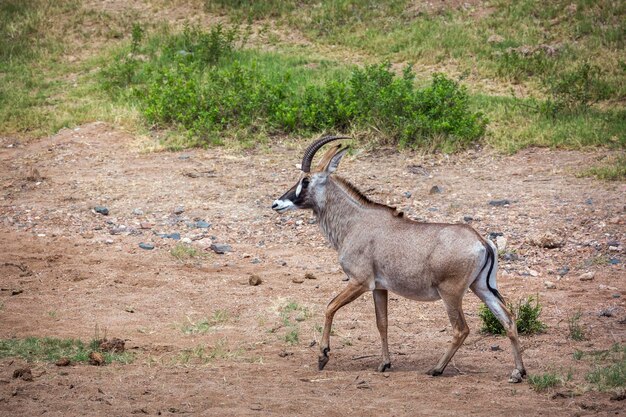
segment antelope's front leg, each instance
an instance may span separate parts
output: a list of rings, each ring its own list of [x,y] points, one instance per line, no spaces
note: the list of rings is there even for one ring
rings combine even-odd
[[[388,302],[388,290],[375,289],[373,292],[373,297],[375,305],[376,320],[381,339],[382,347],[382,362],[378,368],[378,372],[384,372],[391,367],[390,355],[389,354],[387,334],[388,322],[387,308]]]
[[[348,286],[328,304],[325,314],[325,321],[322,339],[320,345],[320,354],[318,362],[318,366],[319,370],[323,370],[329,359],[328,353],[330,352],[329,342],[332,324],[335,313],[343,306],[353,301],[368,290],[368,289],[361,284],[349,281]]]

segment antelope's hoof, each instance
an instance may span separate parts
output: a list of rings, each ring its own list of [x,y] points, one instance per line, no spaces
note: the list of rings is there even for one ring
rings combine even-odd
[[[521,371],[517,369],[515,369],[511,374],[511,375],[508,381],[510,383],[518,383],[522,382],[522,380],[523,376]]]
[[[327,363],[328,363],[329,359],[328,353],[330,349],[329,348],[325,348],[322,352],[318,359],[318,368],[320,371],[323,370]]]
[[[385,363],[383,363],[378,366],[377,371],[383,373],[387,370],[391,368],[391,363],[389,362]]]
[[[442,370],[438,370],[437,368],[431,368],[427,373],[427,375],[434,376],[440,376],[443,372]]]

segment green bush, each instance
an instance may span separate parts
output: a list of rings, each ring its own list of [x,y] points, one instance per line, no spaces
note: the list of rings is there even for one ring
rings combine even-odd
[[[516,322],[518,333],[529,335],[539,333],[545,330],[546,326],[539,318],[542,308],[537,297],[530,296],[525,300],[520,302],[515,306],[508,304],[509,310],[513,313],[516,318]],[[503,335],[507,333],[504,328],[492,312],[485,304],[481,304],[479,308],[479,317],[482,323],[481,332],[486,333]]]
[[[102,71],[101,80],[106,89],[121,99],[137,100],[147,122],[161,128],[177,128],[188,132],[193,144],[209,144],[225,132],[243,129],[262,129],[270,133],[316,133],[324,131],[374,130],[390,142],[399,145],[457,150],[480,138],[485,132],[487,121],[483,114],[470,109],[467,90],[442,74],[434,74],[432,84],[422,89],[416,88],[411,66],[406,67],[401,76],[395,74],[388,63],[339,71],[321,79],[311,69],[297,77],[288,65],[270,65],[266,63],[269,53],[242,50],[235,45],[240,36],[236,30],[225,31],[218,25],[207,33],[195,28],[187,28],[180,34],[168,35],[158,43],[150,40],[142,48],[140,32],[133,39],[130,49],[121,51],[118,59]],[[271,58],[288,60],[274,53]]]

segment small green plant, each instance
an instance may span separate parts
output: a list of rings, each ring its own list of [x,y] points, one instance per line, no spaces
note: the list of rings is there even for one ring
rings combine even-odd
[[[517,328],[519,334],[523,334],[530,335],[542,332],[546,329],[546,326],[539,318],[542,308],[537,297],[530,296],[525,300],[519,302],[516,307],[511,304],[508,305],[509,310],[515,315]],[[485,304],[481,304],[479,308],[479,317],[481,320],[482,326],[480,331],[484,333],[497,334],[506,334],[505,329],[491,311]]]
[[[170,254],[175,258],[182,262],[186,260],[198,258],[202,257],[205,254],[199,250],[194,246],[182,243],[179,243],[170,250]]]
[[[577,361],[582,359],[584,355],[584,352],[578,349],[574,351],[573,356],[574,359],[577,360]]]
[[[193,322],[187,317],[188,323],[182,327],[183,333],[188,334],[197,334],[204,333],[208,332],[212,330],[217,326],[226,322],[229,318],[228,312],[224,310],[216,310],[210,318],[205,318],[195,322]]]
[[[569,335],[571,339],[577,341],[581,341],[585,339],[584,332],[579,322],[582,316],[581,310],[577,312],[568,318],[568,323]]]
[[[529,385],[537,392],[543,391],[547,389],[555,387],[559,385],[563,382],[563,379],[556,374],[551,372],[547,372],[539,375],[529,375],[528,378]]]
[[[284,337],[285,342],[289,344],[294,345],[299,343],[299,333],[298,329],[294,328],[293,328],[287,332]]]
[[[102,353],[105,363],[118,362],[126,364],[131,363],[134,359],[134,354],[127,352],[117,353],[115,352],[101,352],[100,346],[100,340],[93,340],[87,344],[77,339],[40,338],[34,337],[30,337],[25,339],[0,339],[0,358],[11,357],[20,357],[30,362],[44,361],[45,362],[55,362],[62,358],[67,358],[73,362],[88,362],[90,353],[93,352],[100,352]]]
[[[601,391],[613,389],[623,389],[626,385],[626,345],[620,344],[615,344],[610,350],[606,352],[605,359],[609,360],[610,364],[596,364],[593,370],[586,375],[586,380],[592,384]]]
[[[198,345],[192,348],[182,350],[179,354],[174,357],[174,363],[184,364],[197,363],[205,364],[213,360],[222,359],[230,359],[238,357],[242,351],[239,348],[234,350],[229,347],[225,339],[218,339],[213,346]]]

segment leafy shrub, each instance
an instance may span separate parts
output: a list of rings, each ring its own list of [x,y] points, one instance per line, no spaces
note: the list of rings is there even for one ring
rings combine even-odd
[[[539,333],[545,330],[546,326],[539,318],[542,308],[537,297],[530,296],[525,300],[519,302],[516,307],[508,303],[509,310],[513,313],[516,318],[516,322],[518,333],[529,335]],[[479,308],[479,317],[482,323],[481,332],[485,333],[505,335],[506,332],[503,326],[485,304],[481,304]]]
[[[329,130],[340,131],[351,129],[375,130],[390,142],[406,146],[418,146],[456,150],[481,137],[485,132],[487,121],[482,113],[470,111],[467,90],[442,74],[435,74],[431,85],[421,89],[416,88],[411,67],[406,67],[402,76],[396,76],[388,62],[354,69],[349,73],[337,73],[320,82],[309,76],[294,77],[291,69],[280,66],[270,67],[263,62],[264,53],[238,50],[235,45],[239,35],[235,30],[225,31],[219,25],[206,33],[198,29],[185,28],[181,34],[167,36],[156,49],[144,48],[143,53],[149,58],[136,59],[139,49],[134,35],[130,53],[122,52],[121,58],[102,71],[103,82],[109,91],[122,97],[138,100],[143,113],[149,123],[162,128],[174,127],[187,131],[195,144],[215,143],[215,138],[230,130],[262,128],[271,133],[310,133]],[[280,61],[281,55],[271,55]]]
[[[559,111],[564,111],[585,110],[592,104],[600,100],[608,98],[611,92],[611,87],[602,78],[602,70],[597,66],[584,62],[573,70],[561,73],[560,72],[552,76],[544,78],[544,84],[548,94],[552,97],[547,102],[544,108],[546,113],[553,114]]]
[[[581,341],[585,339],[584,332],[582,328],[579,323],[579,321],[582,315],[581,311],[577,311],[574,315],[568,318],[568,323],[569,335],[571,339],[577,341]]]

